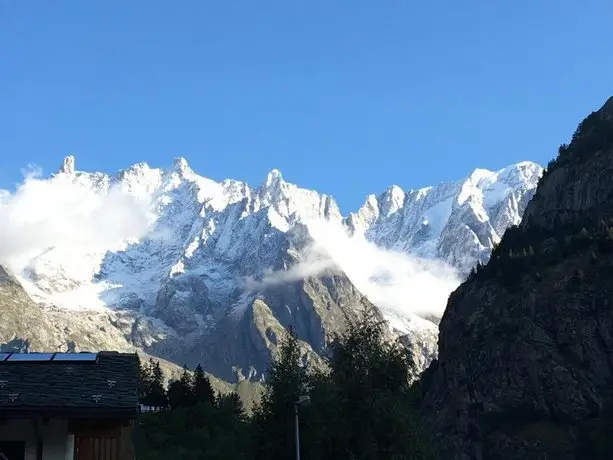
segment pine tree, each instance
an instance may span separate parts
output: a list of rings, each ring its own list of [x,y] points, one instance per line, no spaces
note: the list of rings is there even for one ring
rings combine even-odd
[[[139,358],[139,374],[137,386],[138,396],[140,402],[143,403],[151,393],[152,381],[152,373],[151,366],[146,363],[142,363]]]
[[[290,458],[294,450],[294,405],[301,393],[306,381],[305,369],[300,366],[301,353],[297,336],[291,327],[280,346],[277,358],[273,363],[266,376],[267,387],[260,402],[254,410],[254,420],[258,427],[256,435],[257,447],[255,454],[255,459]]]
[[[193,380],[193,385],[194,403],[202,403],[215,404],[215,394],[209,379],[206,376],[201,365],[198,365],[194,371]]]
[[[320,453],[312,458],[393,458],[430,459],[432,455],[428,439],[420,425],[420,418],[414,407],[416,398],[411,383],[416,377],[416,367],[408,348],[387,336],[386,324],[372,311],[359,321],[350,325],[349,329],[333,343],[329,363],[331,369],[328,383],[322,378],[324,391],[315,383],[312,395],[314,420],[319,410],[323,410],[325,415],[319,418],[321,425],[318,436]],[[319,404],[320,397],[325,400],[325,408]],[[316,431],[315,421],[311,420],[311,429]],[[322,422],[326,417],[329,421],[327,425]],[[326,454],[320,457],[322,447]]]
[[[185,407],[191,407],[194,403],[193,380],[186,366],[184,366],[180,379],[172,381],[169,386],[169,396],[171,408],[174,409]]]
[[[155,407],[162,408],[167,406],[167,397],[164,385],[164,376],[158,361],[155,363],[151,357],[147,365],[141,368],[141,388],[143,392],[143,397],[141,401],[143,404]]]
[[[218,407],[221,412],[226,411],[233,415],[236,420],[246,421],[247,417],[244,407],[241,400],[239,396],[236,392],[231,392],[231,393],[219,396],[218,401]]]
[[[184,393],[181,384],[179,380],[171,380],[168,385],[168,395],[169,403],[171,410],[176,410],[184,406],[185,400]]]
[[[156,361],[152,369],[152,384],[151,386],[152,394],[157,402],[159,407],[166,407],[168,403],[167,398],[166,392],[164,386],[164,375],[159,363],[159,361]]]

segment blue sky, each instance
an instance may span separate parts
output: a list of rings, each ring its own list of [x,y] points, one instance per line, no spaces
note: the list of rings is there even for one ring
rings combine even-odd
[[[395,183],[406,189],[458,178],[476,167],[498,168],[525,158],[545,164],[571,135],[578,122],[613,94],[613,43],[610,33],[613,5],[610,0],[488,2],[481,0],[422,2],[402,0],[234,0],[230,1],[80,0],[0,1],[0,188],[13,188],[26,164],[38,164],[48,173],[56,169],[66,153],[75,153],[78,169],[112,172],[140,161],[167,167],[177,155],[185,156],[194,170],[213,179],[236,178],[258,185],[271,168],[280,168],[286,180],[336,196],[344,213],[360,205],[367,193],[378,192]]]

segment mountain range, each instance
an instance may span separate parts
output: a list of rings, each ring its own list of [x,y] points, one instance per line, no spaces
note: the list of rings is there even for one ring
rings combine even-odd
[[[285,331],[292,326],[301,341],[305,360],[317,361],[332,337],[361,311],[374,308],[390,325],[390,333],[402,335],[422,370],[437,356],[438,323],[450,294],[478,263],[485,263],[508,227],[519,224],[543,171],[537,163],[521,162],[497,171],[478,169],[457,181],[406,191],[395,185],[378,195],[369,195],[360,209],[343,216],[333,198],[286,182],[278,170],[272,170],[258,187],[234,180],[214,181],[196,174],[181,157],[168,168],[158,169],[141,162],[111,175],[75,170],[75,158],[69,155],[52,177],[28,177],[15,193],[0,193],[0,260],[5,267],[0,273],[0,311],[7,320],[0,324],[0,350],[96,349],[139,350],[180,365],[202,363],[208,372],[227,381],[260,380]]]

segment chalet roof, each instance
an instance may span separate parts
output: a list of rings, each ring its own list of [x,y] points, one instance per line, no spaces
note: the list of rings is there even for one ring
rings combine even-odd
[[[36,354],[15,354],[11,355],[0,353],[0,418],[9,418],[35,416],[74,418],[135,418],[138,401],[137,393],[138,359],[136,354],[109,352],[100,352],[95,354],[66,354],[62,353]]]

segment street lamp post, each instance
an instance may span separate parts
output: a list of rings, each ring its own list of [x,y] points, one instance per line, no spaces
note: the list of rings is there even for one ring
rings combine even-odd
[[[294,402],[295,416],[295,438],[296,456],[296,460],[300,460],[300,444],[299,421],[299,407],[305,407],[310,406],[311,402],[309,395],[301,395],[298,400]]]

